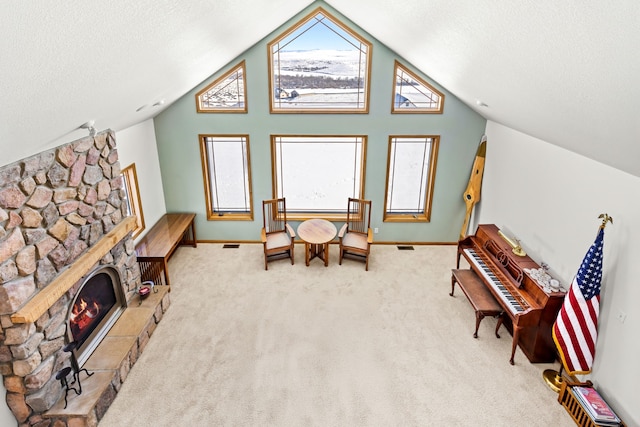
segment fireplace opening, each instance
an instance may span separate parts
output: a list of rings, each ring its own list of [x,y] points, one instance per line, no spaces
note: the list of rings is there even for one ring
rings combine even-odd
[[[70,342],[75,342],[75,357],[81,367],[105,336],[124,310],[126,305],[119,272],[114,267],[106,265],[100,267],[89,274],[79,289],[69,309],[67,330]]]

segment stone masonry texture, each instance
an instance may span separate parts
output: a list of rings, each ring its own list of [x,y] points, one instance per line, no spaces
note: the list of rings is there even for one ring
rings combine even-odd
[[[21,427],[51,425],[42,415],[59,399],[62,390],[54,375],[57,371],[70,363],[68,353],[64,352],[68,308],[83,279],[56,302],[35,323],[13,324],[10,317],[35,295],[40,292],[80,256],[126,217],[123,189],[114,132],[108,130],[91,137],[87,137],[44,152],[0,168],[0,369],[7,392],[7,403]],[[129,234],[102,258],[101,264],[117,262],[116,266],[123,281],[123,291],[127,302],[133,296],[140,281],[133,240]]]

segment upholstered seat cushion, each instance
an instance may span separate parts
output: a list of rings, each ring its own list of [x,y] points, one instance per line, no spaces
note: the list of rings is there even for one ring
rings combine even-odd
[[[291,239],[289,235],[285,232],[279,232],[277,233],[268,234],[267,237],[266,246],[267,250],[275,248],[287,246],[291,244]]]
[[[342,240],[342,245],[345,247],[349,247],[361,249],[366,250],[368,246],[367,239],[367,235],[351,232],[347,232]]]

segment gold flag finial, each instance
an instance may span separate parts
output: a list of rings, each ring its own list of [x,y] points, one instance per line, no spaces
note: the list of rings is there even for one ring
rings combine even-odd
[[[598,218],[601,219],[602,219],[602,223],[600,226],[601,229],[604,229],[606,226],[607,222],[611,222],[613,225],[613,218],[608,215],[607,213],[602,213],[604,214],[600,214]]]

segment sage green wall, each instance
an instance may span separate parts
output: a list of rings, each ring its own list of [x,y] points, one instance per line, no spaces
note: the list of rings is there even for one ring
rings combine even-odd
[[[462,195],[466,187],[477,146],[485,130],[486,120],[441,87],[325,3],[319,2],[313,4],[245,52],[173,104],[154,119],[167,212],[195,211],[198,240],[259,241],[262,223],[261,200],[272,198],[270,147],[270,134],[363,134],[368,136],[365,185],[365,198],[372,200],[372,227],[378,227],[379,231],[374,240],[378,242],[456,242],[462,225],[465,208]],[[284,30],[308,14],[319,5],[373,43],[370,88],[370,114],[269,114],[267,44]],[[441,135],[431,219],[430,223],[382,223],[385,188],[388,136],[393,135]],[[254,221],[207,221],[198,135],[203,133],[249,134],[253,195]],[[444,114],[391,114],[394,63],[397,59],[445,94]],[[196,112],[195,94],[241,60],[246,60],[247,114],[200,114]],[[328,174],[332,172],[318,170],[309,173]]]

